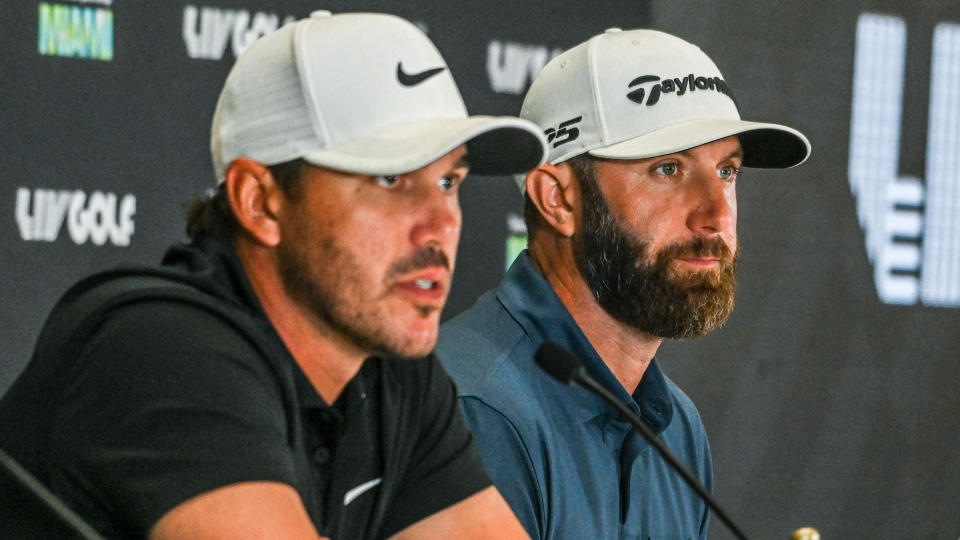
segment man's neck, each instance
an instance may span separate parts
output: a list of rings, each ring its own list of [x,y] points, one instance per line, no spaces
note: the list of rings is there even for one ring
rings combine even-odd
[[[368,355],[317,318],[311,311],[288,295],[280,277],[277,265],[272,253],[258,246],[250,246],[238,241],[237,250],[238,256],[254,291],[265,313],[292,356],[320,396],[329,404],[334,403],[346,385],[357,374]]]
[[[662,338],[640,331],[617,320],[601,307],[585,282],[575,264],[572,252],[567,245],[548,246],[540,249],[532,244],[530,252],[532,262],[546,279],[598,354],[628,393],[634,392],[661,343]],[[549,250],[550,255],[544,255]]]

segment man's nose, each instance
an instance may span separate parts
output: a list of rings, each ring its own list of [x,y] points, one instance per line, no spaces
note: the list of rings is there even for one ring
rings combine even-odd
[[[688,227],[692,230],[705,236],[711,236],[719,234],[732,233],[734,228],[736,212],[736,202],[734,188],[716,176],[716,172],[712,171],[712,178],[707,177],[692,186],[692,208],[688,217]]]
[[[417,219],[411,234],[411,241],[418,246],[434,243],[443,246],[448,246],[451,242],[457,242],[459,238],[462,219],[461,211],[457,197],[444,192],[434,185],[431,189],[425,189],[412,203]]]

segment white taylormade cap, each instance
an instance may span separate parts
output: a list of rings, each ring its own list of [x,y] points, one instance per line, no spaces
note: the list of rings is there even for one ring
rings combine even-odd
[[[540,125],[548,139],[549,162],[555,164],[584,153],[603,158],[622,159],[640,159],[673,153],[737,134],[744,149],[744,167],[785,168],[801,164],[809,156],[810,144],[803,134],[784,125],[741,121],[732,93],[716,66],[698,47],[674,36],[659,31],[610,29],[563,53],[549,62],[533,82],[525,98],[520,116]],[[524,178],[516,175],[521,191],[525,190]]]
[[[237,60],[225,82],[212,122],[211,149],[217,180],[223,183],[228,165],[237,157],[246,157],[271,165],[299,158],[316,165],[359,174],[382,175],[409,172],[429,164],[462,144],[466,144],[472,173],[494,175],[519,173],[536,167],[545,159],[546,147],[539,128],[529,122],[512,117],[469,116],[448,67],[431,41],[414,25],[399,17],[383,14],[361,13],[332,15],[322,10],[265,36],[253,43]]]

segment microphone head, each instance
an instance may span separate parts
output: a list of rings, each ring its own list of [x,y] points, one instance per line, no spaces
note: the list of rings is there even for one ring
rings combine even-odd
[[[538,349],[535,354],[535,360],[538,366],[554,378],[566,384],[573,385],[579,378],[582,372],[583,368],[582,362],[575,355],[556,343],[550,342],[545,342]]]

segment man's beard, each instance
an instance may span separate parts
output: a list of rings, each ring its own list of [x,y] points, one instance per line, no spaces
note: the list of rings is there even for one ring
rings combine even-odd
[[[720,238],[700,237],[688,242],[669,245],[656,252],[654,262],[649,263],[649,242],[632,235],[622,227],[612,213],[592,174],[581,174],[584,233],[575,245],[575,258],[580,271],[601,307],[617,320],[644,332],[663,338],[684,338],[702,336],[721,325],[733,309],[736,284],[734,276],[737,258]],[[719,269],[679,274],[670,269],[673,258],[678,257],[719,257]]]

